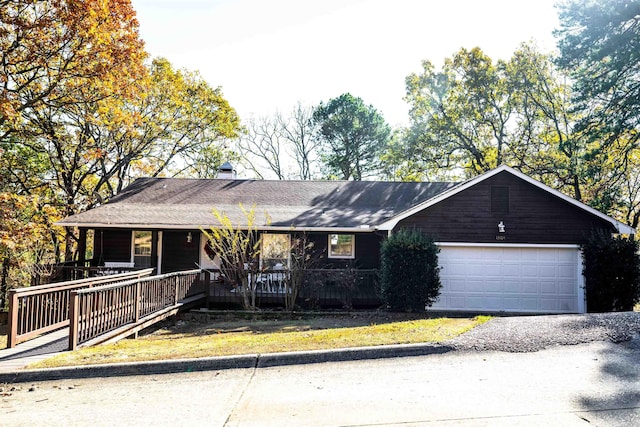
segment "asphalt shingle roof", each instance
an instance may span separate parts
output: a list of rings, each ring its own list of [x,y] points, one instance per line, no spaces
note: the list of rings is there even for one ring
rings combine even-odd
[[[264,226],[310,228],[335,227],[339,228],[372,227],[453,187],[457,183],[416,183],[365,181],[286,181],[157,178],[140,178],[106,204],[60,221],[60,225],[127,227],[131,226],[166,228],[209,227],[219,225],[212,212],[214,208],[224,213],[237,225],[247,224],[240,207],[241,202],[248,210],[255,204],[257,225]]]

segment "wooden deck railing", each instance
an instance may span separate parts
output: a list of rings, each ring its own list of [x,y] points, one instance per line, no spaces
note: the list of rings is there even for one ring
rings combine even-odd
[[[377,287],[377,269],[308,269],[305,274],[303,285],[298,295],[298,305],[307,308],[332,308],[377,307],[382,304]],[[255,287],[257,305],[284,306],[285,288],[284,281],[288,279],[289,272],[285,270],[264,270],[254,278],[250,277],[250,284]],[[210,270],[212,279],[208,292],[207,307],[233,306],[242,305],[242,299],[237,285],[223,280],[219,270]]]
[[[81,344],[89,342],[99,337],[104,338],[106,334],[124,327],[136,325],[146,317],[176,306],[190,297],[204,297],[204,283],[208,282],[208,274],[198,270],[191,270],[136,279],[116,284],[91,288],[73,290],[70,295],[70,322],[69,349],[74,350]]]
[[[13,347],[19,343],[35,337],[41,334],[65,327],[69,324],[69,304],[71,291],[79,289],[86,288],[148,276],[152,273],[154,268],[134,271],[128,273],[77,280],[30,287],[13,289],[9,291],[9,315],[7,348]]]

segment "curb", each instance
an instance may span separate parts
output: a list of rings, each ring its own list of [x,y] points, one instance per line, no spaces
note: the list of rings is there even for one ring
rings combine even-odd
[[[433,354],[442,354],[454,350],[450,347],[434,344],[409,344],[401,345],[348,348],[333,350],[323,350],[281,353],[255,354],[244,355],[143,362],[137,362],[28,370],[22,370],[0,374],[0,383],[19,383],[75,379],[181,373],[232,369],[255,368],[261,368],[318,363],[350,361],[402,357],[421,356]]]

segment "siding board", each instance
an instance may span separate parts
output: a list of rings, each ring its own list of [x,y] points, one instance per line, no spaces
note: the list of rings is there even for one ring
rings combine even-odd
[[[502,172],[410,217],[405,219],[398,224],[397,228],[417,228],[433,237],[436,241],[453,242],[490,243],[574,244],[583,243],[592,231],[597,228],[614,232],[611,224],[576,207],[506,172]],[[509,187],[509,213],[491,213],[491,187]],[[505,224],[506,233],[498,233],[497,225],[501,220]]]
[[[192,241],[187,243],[187,235],[190,230],[182,230],[180,231],[164,231],[162,241],[162,271],[165,273],[198,268],[199,258],[200,238],[201,232],[197,230],[191,230]]]

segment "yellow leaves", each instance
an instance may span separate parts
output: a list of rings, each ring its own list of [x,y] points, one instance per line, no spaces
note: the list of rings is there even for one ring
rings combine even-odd
[[[28,250],[40,242],[49,240],[51,231],[50,224],[60,218],[60,214],[54,206],[44,204],[42,198],[35,196],[24,196],[6,192],[0,192],[0,251],[22,252]]]
[[[107,157],[108,153],[107,151],[100,148],[94,148],[86,151],[84,157],[85,159],[90,161],[105,158]]]

